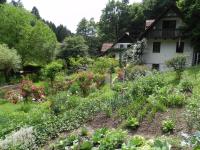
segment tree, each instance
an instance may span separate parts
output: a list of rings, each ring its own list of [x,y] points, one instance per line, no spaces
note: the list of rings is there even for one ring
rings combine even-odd
[[[97,53],[94,53],[98,50],[100,46],[99,39],[97,36],[97,24],[94,20],[94,18],[92,18],[89,20],[88,20],[85,18],[83,18],[79,23],[77,29],[77,34],[83,36],[86,41],[86,42],[89,47],[89,54],[94,55]]]
[[[99,33],[100,37],[102,40],[102,42],[112,42],[118,40],[120,36],[124,34],[128,29],[129,24],[130,26],[130,21],[128,8],[129,6],[121,2],[113,0],[110,0],[103,11],[103,12],[100,19],[99,26]]]
[[[88,50],[88,45],[87,47],[86,42],[82,36],[69,36],[71,37],[66,37],[62,44],[61,45],[61,49],[59,53],[58,52],[58,57],[60,58],[67,59],[67,60],[71,57],[85,56],[87,54]]]
[[[182,73],[184,70],[186,66],[186,57],[184,56],[177,56],[171,59],[166,62],[167,67],[172,68],[176,73],[177,80],[180,80],[182,75]]]
[[[55,60],[57,61],[52,61],[52,62],[46,65],[43,71],[44,75],[48,78],[50,79],[52,87],[53,87],[53,82],[57,73],[61,71],[63,67],[63,63],[62,60]]]
[[[17,7],[21,7],[22,9],[23,5],[22,3],[21,0],[15,1],[16,0],[12,0],[11,3],[13,6]]]
[[[3,5],[0,9],[0,43],[6,43],[10,48],[12,47],[16,49],[18,53],[21,57],[23,65],[33,63],[39,65],[43,65],[47,63],[52,59],[55,46],[56,47],[57,42],[55,34],[53,33],[49,27],[40,20],[38,20],[29,12],[19,7],[14,7],[11,5]]]
[[[171,4],[175,4],[177,0],[143,0],[144,14],[145,18],[148,19],[153,19],[157,18],[160,14],[160,12],[162,12],[164,7]]]
[[[36,16],[37,19],[41,19],[39,12],[39,10],[34,6],[32,9],[31,13]]]
[[[17,71],[15,70],[20,69],[21,65],[21,59],[19,55],[18,55],[16,50],[14,49],[9,49],[7,45],[2,45],[1,43],[0,48],[0,71],[1,69],[4,73],[4,77],[5,75],[6,82],[9,82],[10,73],[12,70]]]
[[[0,0],[0,4],[3,4],[7,2],[7,0]]]
[[[56,33],[57,39],[59,42],[63,42],[63,41],[66,37],[71,35],[71,31],[66,28],[65,26],[61,25],[59,25],[56,29]]]
[[[199,43],[200,35],[200,19],[199,21],[200,15],[200,1],[198,0],[185,0],[183,1],[182,2],[182,9],[185,16],[185,20],[188,26],[187,25],[186,31],[190,31],[190,36],[189,36],[191,39],[192,43],[194,46],[195,50],[199,50],[200,48],[200,41]]]
[[[75,32],[79,35],[84,36],[82,37],[87,37],[89,33],[89,28],[88,30],[89,23],[86,18],[82,18],[82,19],[79,23],[77,28],[77,32]]]
[[[129,4],[129,0],[122,0],[122,3],[127,4]]]

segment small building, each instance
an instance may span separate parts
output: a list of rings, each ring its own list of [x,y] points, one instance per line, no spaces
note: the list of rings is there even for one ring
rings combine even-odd
[[[183,16],[177,6],[173,4],[168,6],[169,7],[165,7],[164,11],[156,18],[151,20],[146,20],[146,23],[144,28],[145,30],[138,38],[137,40],[141,40],[144,38],[148,39],[147,40],[147,47],[144,51],[142,56],[142,60],[144,64],[146,64],[149,68],[156,69],[162,71],[168,70],[167,66],[166,65],[166,61],[170,59],[179,55],[183,55],[186,56],[187,60],[187,66],[191,66],[195,64],[199,64],[200,62],[200,52],[199,54],[197,50],[194,50],[187,32],[183,32],[184,30],[183,29],[186,25],[183,20]],[[126,33],[125,35],[120,38],[117,42],[112,45],[112,48],[117,49],[126,49],[135,42],[136,42],[136,40],[132,40],[130,36]],[[119,54],[120,50],[116,51],[114,50],[116,59],[117,58],[119,58]]]
[[[147,48],[144,50],[142,58],[144,63],[145,64],[151,68],[163,71],[167,70],[166,61],[174,57],[179,55],[183,55],[186,56],[187,60],[187,66],[190,66],[195,63],[195,53],[190,40],[186,33],[184,33],[182,29],[186,25],[183,21],[183,17],[179,9],[174,5],[170,5],[162,12],[160,16],[159,16],[154,20],[150,20],[146,21],[145,32],[140,35],[139,40],[146,38],[147,40]]]
[[[129,48],[134,42],[134,41],[129,34],[130,33],[126,33],[118,39],[115,43],[104,43],[102,46],[101,53],[104,55],[110,53],[112,53],[116,59],[120,59],[119,58],[120,53]]]

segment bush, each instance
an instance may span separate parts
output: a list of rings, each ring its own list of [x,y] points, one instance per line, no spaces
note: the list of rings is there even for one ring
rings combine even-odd
[[[125,125],[126,127],[131,129],[135,129],[139,127],[139,120],[137,118],[131,117],[129,118],[128,118]]]
[[[100,141],[104,138],[106,133],[108,130],[107,128],[102,128],[97,130],[96,130],[93,135],[92,138],[93,143],[96,145],[96,144],[100,144]]]
[[[9,149],[19,149],[23,150],[32,149],[37,149],[36,140],[35,135],[34,137],[34,132],[33,127],[28,127],[30,128],[22,128],[18,131],[13,131],[9,136],[8,134],[4,140],[0,140],[0,149],[4,149],[2,150]]]
[[[81,143],[80,148],[80,150],[91,150],[93,146],[92,142],[88,141],[83,141],[85,142]]]
[[[187,122],[190,129],[197,128],[195,129],[200,130],[200,114],[199,116],[200,112],[200,96],[198,95],[192,95],[194,96],[189,99],[189,104],[187,105],[186,116]]]
[[[169,119],[165,120],[162,122],[162,131],[165,133],[169,133],[173,132],[173,131],[175,127],[175,122],[174,124],[173,120]]]
[[[179,89],[180,87],[181,92],[188,92],[192,93],[193,87],[193,83],[190,81],[186,79],[182,79],[184,80],[181,80],[179,84]]]
[[[132,146],[139,147],[143,145],[144,145],[145,141],[145,139],[141,136],[137,136],[137,135],[133,137],[129,140],[129,144],[127,145]]]
[[[172,107],[181,107],[186,103],[185,98],[185,96],[181,93],[176,91],[175,90],[173,94],[169,94],[168,98],[167,99],[167,106]]]
[[[82,126],[80,133],[81,136],[87,136],[89,131],[88,130],[87,128],[83,127]]]
[[[45,78],[46,77],[50,79],[51,83],[52,87],[53,86],[53,82],[55,79],[56,74],[61,71],[63,67],[63,63],[62,60],[57,60],[52,62],[48,64],[47,64],[43,70],[43,74]]]
[[[108,131],[105,136],[100,142],[99,150],[111,150],[121,148],[122,145],[125,141],[127,134],[127,133],[121,130],[115,130],[111,131]]]
[[[172,68],[174,68],[172,69],[176,72],[176,76],[178,80],[180,80],[182,75],[182,73],[184,70],[186,66],[186,57],[184,56],[179,56],[175,57],[171,59],[166,62],[167,67]]]
[[[134,80],[139,77],[144,76],[148,73],[146,72],[149,71],[147,67],[145,66],[139,65],[141,66],[137,65],[130,65],[127,67],[126,68],[125,72],[126,70],[126,78],[129,80]]]

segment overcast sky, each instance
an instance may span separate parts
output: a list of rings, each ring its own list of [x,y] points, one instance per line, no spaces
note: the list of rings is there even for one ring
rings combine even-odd
[[[23,4],[26,9],[31,10],[33,6],[36,6],[39,10],[41,17],[45,19],[53,22],[57,25],[62,24],[64,25],[73,32],[75,32],[77,27],[77,25],[82,18],[85,17],[89,20],[93,16],[97,22],[98,21],[100,17],[102,8],[105,8],[106,4],[109,0],[21,0]],[[131,4],[133,2],[140,2],[143,0],[130,0]]]

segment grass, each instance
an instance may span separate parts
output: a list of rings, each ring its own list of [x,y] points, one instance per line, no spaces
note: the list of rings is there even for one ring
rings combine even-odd
[[[49,102],[46,102],[41,104],[33,103],[31,102],[26,104],[22,103],[14,104],[7,102],[3,100],[0,100],[0,138],[7,133],[12,132],[10,131],[14,130],[20,126],[28,125],[31,126],[38,122],[40,122],[41,118],[41,116],[45,113],[49,113]]]

